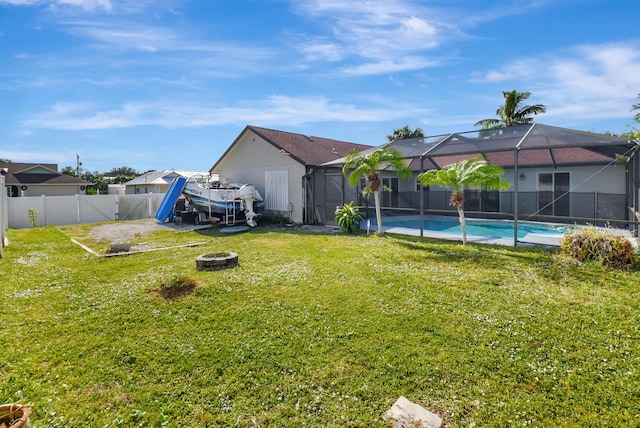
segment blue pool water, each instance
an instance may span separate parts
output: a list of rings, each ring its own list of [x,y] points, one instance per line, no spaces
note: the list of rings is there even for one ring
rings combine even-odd
[[[514,233],[513,222],[508,220],[486,220],[466,219],[467,235],[472,235],[496,238],[508,238],[513,239]],[[518,221],[518,238],[523,238],[529,233],[537,234],[552,235],[560,237],[566,232],[568,226],[528,222],[524,222]],[[461,230],[458,218],[430,218],[424,219],[423,226],[424,230],[445,233],[461,235]],[[420,221],[419,217],[391,217],[382,219],[383,229],[398,227],[420,230]],[[376,223],[375,219],[371,219],[370,228],[376,230]],[[366,230],[366,219],[360,227]]]

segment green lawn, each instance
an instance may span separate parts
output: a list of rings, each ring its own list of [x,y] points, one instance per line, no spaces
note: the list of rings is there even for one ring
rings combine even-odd
[[[157,232],[144,238],[147,242],[178,245],[206,241],[207,245],[100,259],[71,242],[70,235],[91,246],[86,225],[8,231],[11,243],[0,260],[1,314],[0,403],[19,401],[33,405],[33,427],[200,427],[205,426],[388,427],[381,415],[402,395],[444,416],[449,426],[582,426],[605,427],[638,426],[640,419],[640,290],[638,272],[607,269],[594,264],[580,266],[553,250],[470,245],[408,237],[298,233],[291,229],[262,228],[234,236],[221,236],[217,230],[194,232]],[[219,272],[196,271],[195,256],[220,250],[239,253],[240,266]],[[194,293],[181,299],[165,300],[150,291],[179,274],[200,282]]]

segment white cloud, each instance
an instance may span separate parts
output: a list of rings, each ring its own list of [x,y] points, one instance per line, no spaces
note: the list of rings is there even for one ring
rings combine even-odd
[[[362,64],[355,66],[345,66],[340,69],[341,73],[347,75],[358,76],[382,74],[398,72],[421,69],[434,66],[438,63],[434,60],[429,60],[428,58],[416,57],[410,57],[382,60],[378,62],[371,62]]]
[[[65,23],[70,34],[87,38],[92,45],[94,51],[99,48],[106,51],[110,56],[121,58],[122,63],[130,66],[137,63],[152,69],[156,60],[158,67],[166,68],[172,65],[182,70],[188,61],[190,71],[194,73],[200,71],[205,74],[209,74],[233,76],[244,70],[256,71],[255,63],[264,61],[275,57],[277,53],[273,48],[229,42],[212,41],[193,38],[186,30],[165,28],[165,27],[130,22],[126,20],[114,20],[107,22],[97,22],[93,20],[70,20]],[[82,58],[69,59],[65,58],[64,63],[69,65],[73,61],[82,61]],[[140,56],[139,51],[157,54],[157,56]],[[271,70],[266,64],[259,69]],[[93,56],[89,55],[85,57],[93,61]],[[133,52],[134,56],[124,56]]]
[[[34,149],[33,151],[2,151],[1,157],[9,159],[13,162],[25,162],[48,163],[54,163],[59,164],[75,156],[74,152],[65,153],[58,151],[43,151]]]
[[[88,21],[69,21],[66,24],[72,34],[80,35],[96,42],[106,45],[118,47],[125,49],[140,49],[148,51],[155,51],[159,49],[173,49],[180,44],[180,36],[173,31],[158,27],[147,26],[139,23],[135,25],[126,22],[117,24],[104,22]]]
[[[294,97],[275,95],[262,100],[243,103],[235,106],[213,107],[173,100],[157,101],[128,102],[119,106],[108,108],[88,103],[59,103],[52,105],[50,109],[21,122],[22,127],[28,129],[51,129],[76,131],[127,128],[141,126],[152,126],[168,128],[185,128],[244,123],[277,123],[281,125],[297,125],[332,121],[339,122],[376,122],[405,117],[409,110],[420,112],[420,108],[408,105],[399,106],[381,102],[381,107],[362,108],[352,104],[333,102],[323,97]]]
[[[111,11],[113,7],[109,0],[55,0],[55,4],[72,6],[79,7],[85,10],[95,10],[102,9],[106,11]]]
[[[0,4],[5,4],[21,6],[26,6],[38,3],[42,3],[42,1],[40,0],[0,0]]]
[[[509,82],[510,87],[517,83],[519,90],[531,91],[535,97],[548,107],[545,117],[587,118],[610,118],[630,116],[629,112],[634,98],[640,90],[638,76],[640,76],[640,46],[627,43],[619,44],[584,45],[572,48],[565,52],[517,61],[509,63],[498,69],[472,74],[471,81],[475,83],[490,83]]]
[[[107,11],[111,11],[113,7],[110,0],[0,0],[0,4],[6,4],[19,6],[46,5],[51,7],[66,6],[71,6],[80,8],[87,11],[102,10]]]
[[[350,75],[370,74],[419,69],[433,65],[434,61],[426,57],[416,60],[419,55],[440,45],[449,34],[458,33],[451,26],[437,19],[437,13],[420,5],[402,0],[351,2],[335,0],[301,0],[292,5],[294,11],[316,23],[319,31],[323,33],[322,39],[312,38],[307,45],[298,47],[309,61],[351,61],[364,62],[364,65],[343,66],[339,70]],[[413,57],[408,61],[405,57]]]
[[[308,44],[299,46],[299,50],[303,53],[306,59],[310,61],[326,61],[333,62],[341,60],[343,57],[340,46],[336,43],[328,42],[323,39],[319,39]]]
[[[523,60],[516,60],[506,64],[497,70],[492,70],[483,73],[477,72],[472,73],[470,80],[474,83],[494,83],[513,80],[534,80],[541,74],[540,59],[530,59]]]

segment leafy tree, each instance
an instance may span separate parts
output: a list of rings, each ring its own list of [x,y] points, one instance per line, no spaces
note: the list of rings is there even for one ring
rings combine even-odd
[[[127,175],[119,174],[113,178],[112,177],[111,182],[115,184],[122,184],[127,182],[137,177],[137,175]]]
[[[358,184],[363,175],[366,180],[366,186],[364,190],[364,194],[373,193],[375,206],[377,225],[377,234],[383,236],[380,203],[380,170],[388,166],[394,167],[397,175],[401,178],[411,178],[412,172],[405,162],[401,153],[395,149],[387,147],[382,147],[368,153],[359,152],[354,150],[348,153],[343,168],[343,174],[348,177],[349,184],[353,186]],[[348,171],[353,168],[353,171]]]
[[[622,133],[618,136],[625,138],[627,138],[631,140],[640,141],[640,129],[632,129],[632,130]]]
[[[619,137],[627,138],[631,140],[640,141],[640,129],[633,128],[631,125],[628,125],[629,130],[620,134]],[[640,102],[633,105],[631,111],[639,111],[634,117],[634,122],[640,123]],[[612,135],[616,136],[616,134],[608,133],[604,133],[608,135]],[[640,94],[638,94],[637,97],[640,101]]]
[[[522,106],[522,103],[531,96],[531,92],[519,92],[515,90],[511,91],[503,91],[504,100],[504,104],[495,111],[499,119],[494,118],[484,119],[475,123],[474,126],[484,129],[491,129],[498,128],[502,126],[508,126],[531,123],[533,120],[532,116],[546,112],[546,106],[539,104]]]
[[[63,174],[71,176],[76,177],[76,169],[71,167],[72,166],[65,166],[60,172]]]
[[[443,169],[437,169],[426,171],[417,176],[423,186],[432,185],[437,185],[445,187],[452,188],[452,192],[450,200],[451,205],[455,206],[458,212],[462,233],[463,245],[467,245],[466,224],[463,207],[464,205],[464,190],[467,188],[481,188],[486,190],[509,189],[510,183],[501,177],[505,171],[500,167],[492,164],[481,156],[468,159],[463,161],[449,165]]]
[[[93,186],[87,189],[87,194],[92,194],[97,193],[106,194],[108,190],[108,182],[105,178],[103,174],[97,171],[92,172],[86,171],[85,173],[81,174],[81,178],[94,184]]]
[[[8,159],[4,158],[0,158],[0,163],[12,163],[12,161]]]
[[[640,102],[633,105],[631,111],[636,111],[637,109],[638,113],[634,116],[634,119],[635,121],[640,123]],[[640,94],[638,94],[637,97],[640,101]]]
[[[110,178],[110,182],[116,184],[120,184],[125,183],[141,175],[138,171],[130,167],[126,166],[112,168],[108,173],[107,171],[104,175]]]
[[[134,178],[140,175],[138,171],[133,168],[126,166],[122,166],[120,167],[115,167],[105,174],[106,175],[115,177],[120,175],[129,176],[133,176]]]
[[[79,176],[77,176],[77,169],[70,166],[65,166],[60,173],[72,176],[95,184],[87,189],[87,194],[93,194],[97,193],[106,194],[108,189],[108,183],[103,174],[97,171],[91,172],[87,170],[80,169],[81,172]]]
[[[398,140],[413,138],[424,137],[424,134],[421,128],[416,128],[415,130],[411,130],[407,124],[403,128],[399,128],[395,129],[391,135],[386,135],[389,142],[393,141]]]

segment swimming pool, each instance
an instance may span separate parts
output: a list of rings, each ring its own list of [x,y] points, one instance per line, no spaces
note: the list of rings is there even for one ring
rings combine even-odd
[[[543,240],[539,243],[553,245],[559,245],[559,241],[567,230],[576,226],[534,222],[518,221],[518,239],[532,242]],[[467,237],[476,237],[500,240],[508,240],[513,241],[514,235],[513,221],[507,220],[483,220],[466,218]],[[426,217],[423,222],[424,236],[460,239],[462,233],[458,217]],[[404,216],[400,217],[384,217],[382,223],[384,231],[394,233],[407,233],[413,235],[419,235],[420,227],[420,218],[416,216]],[[377,229],[376,219],[366,219],[361,224],[361,229],[367,230],[367,221],[371,222],[369,228],[373,231]]]

